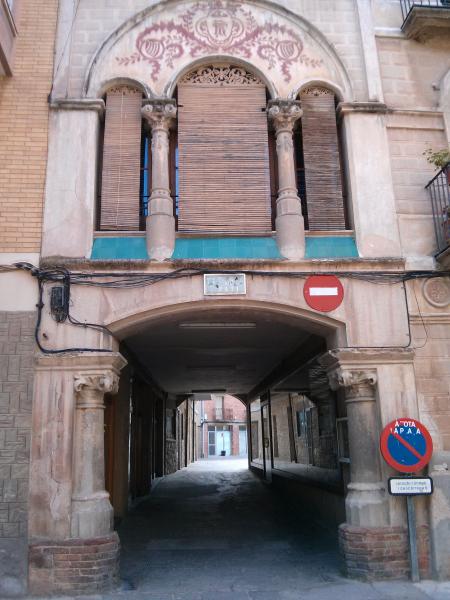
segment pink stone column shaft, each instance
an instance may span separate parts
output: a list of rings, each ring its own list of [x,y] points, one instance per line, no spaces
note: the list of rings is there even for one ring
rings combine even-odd
[[[105,488],[104,439],[104,393],[118,393],[118,376],[113,372],[96,375],[76,375],[74,379],[74,386],[76,394],[76,404],[74,434],[74,464],[73,479],[71,535],[76,538],[94,538],[106,535],[112,531],[113,519],[113,510],[109,500],[109,495]]]
[[[142,109],[142,115],[151,127],[152,135],[151,192],[146,226],[148,255],[152,259],[160,261],[170,258],[173,254],[175,243],[175,219],[173,213],[173,201],[170,193],[169,160],[169,129],[174,120],[177,111],[174,101],[163,101],[159,100],[145,105]]]
[[[299,101],[274,101],[269,104],[268,115],[273,122],[275,129],[279,187],[276,205],[276,233],[277,243],[281,254],[288,259],[294,260],[303,258],[305,253],[305,243],[304,222],[301,210],[301,202],[297,192],[297,185],[294,158],[293,131],[295,123],[302,114]]]

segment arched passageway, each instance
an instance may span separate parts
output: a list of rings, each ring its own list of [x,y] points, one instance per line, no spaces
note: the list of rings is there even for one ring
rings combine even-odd
[[[106,458],[107,488],[110,493],[122,546],[122,573],[137,589],[177,593],[188,575],[192,591],[207,591],[220,579],[224,592],[270,590],[269,580],[280,589],[280,581],[287,580],[290,586],[306,582],[316,585],[324,584],[324,567],[328,577],[338,578],[337,525],[345,519],[344,497],[349,465],[339,461],[336,425],[338,417],[345,418],[345,406],[330,388],[326,373],[317,360],[327,349],[327,341],[336,339],[339,325],[309,320],[304,315],[260,305],[215,305],[211,302],[201,306],[177,307],[123,328],[121,352],[129,362],[122,372],[118,395],[107,401]],[[130,448],[129,461],[124,459],[126,445]]]

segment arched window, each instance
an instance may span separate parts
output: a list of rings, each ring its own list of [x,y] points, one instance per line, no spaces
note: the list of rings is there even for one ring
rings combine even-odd
[[[178,136],[179,186],[178,231],[188,233],[199,233],[269,235],[272,230],[268,135],[266,108],[266,87],[258,77],[241,67],[230,65],[214,65],[195,69],[183,77],[178,85]]]
[[[346,230],[347,221],[344,198],[344,181],[341,164],[339,135],[336,118],[336,100],[334,92],[323,86],[311,86],[302,90],[299,96],[303,114],[294,138],[297,175],[297,186],[299,195],[302,200],[302,209],[305,220],[305,228],[314,231]]]
[[[141,171],[143,167],[144,149],[142,142],[142,124],[141,109],[143,96],[142,91],[130,86],[116,86],[107,91],[105,101],[106,105],[104,129],[101,174],[100,207],[98,211],[97,226],[99,230],[113,231],[117,230],[132,231],[140,229],[140,190],[145,174]]]

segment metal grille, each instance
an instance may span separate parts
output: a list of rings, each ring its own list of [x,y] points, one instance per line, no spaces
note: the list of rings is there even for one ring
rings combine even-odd
[[[437,243],[438,253],[441,252],[450,245],[450,163],[447,163],[427,185],[426,188],[430,195],[432,206],[433,217]]]
[[[401,7],[403,19],[405,21],[412,8],[416,6],[419,7],[444,8],[450,8],[450,0],[400,0]]]

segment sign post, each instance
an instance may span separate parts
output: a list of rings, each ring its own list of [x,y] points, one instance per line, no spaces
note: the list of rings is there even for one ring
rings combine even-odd
[[[409,546],[410,554],[411,578],[413,582],[419,582],[419,570],[417,546],[416,526],[414,496],[424,494],[428,495],[432,493],[433,489],[431,478],[412,477],[412,474],[424,468],[430,461],[433,449],[432,439],[426,427],[417,420],[408,418],[398,418],[391,422],[383,429],[380,439],[380,447],[383,458],[391,467],[402,473],[407,473],[406,477],[401,478],[395,477],[389,479],[389,493],[393,495],[406,495]]]

